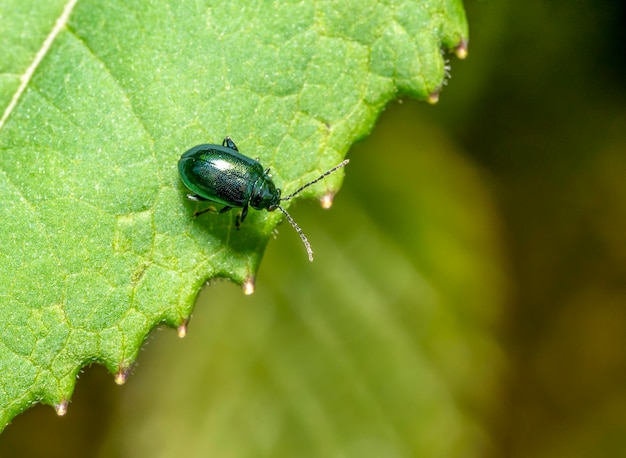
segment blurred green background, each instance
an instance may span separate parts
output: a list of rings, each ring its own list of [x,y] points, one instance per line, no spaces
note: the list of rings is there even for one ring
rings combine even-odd
[[[467,61],[452,59],[452,78],[435,107],[405,99],[390,105],[369,137],[352,149],[345,183],[330,213],[313,202],[299,202],[292,213],[312,242],[317,261],[310,265],[297,236],[285,223],[267,249],[254,295],[246,298],[237,286],[217,281],[201,293],[186,339],[179,341],[172,329],[153,331],[128,383],[120,389],[102,367],[85,368],[65,418],[58,418],[50,407],[38,406],[17,417],[0,437],[0,456],[257,456],[452,457],[456,456],[569,457],[626,456],[626,164],[625,5],[623,1],[466,1],[472,39]]]

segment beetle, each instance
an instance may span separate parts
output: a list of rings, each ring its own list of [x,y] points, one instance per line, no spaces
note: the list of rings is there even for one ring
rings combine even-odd
[[[286,210],[279,203],[289,200],[306,188],[316,183],[325,177],[348,164],[348,158],[315,179],[305,184],[286,197],[281,197],[281,189],[277,188],[270,175],[270,168],[264,169],[260,162],[241,154],[232,139],[226,136],[221,146],[216,144],[203,144],[195,146],[184,153],[179,160],[178,168],[182,183],[193,193],[186,196],[192,201],[208,201],[223,205],[218,213],[224,213],[234,208],[243,208],[236,218],[236,227],[243,223],[250,207],[256,210],[274,211],[278,209],[282,212],[300,237],[307,251],[309,261],[313,261],[313,252],[306,236]],[[216,209],[210,207],[204,210],[195,212],[194,217]]]

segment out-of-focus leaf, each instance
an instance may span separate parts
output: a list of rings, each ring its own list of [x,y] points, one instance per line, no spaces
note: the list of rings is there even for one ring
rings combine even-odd
[[[377,126],[387,135],[369,139],[354,150],[351,172],[330,214],[322,218],[314,205],[299,205],[295,213],[318,255],[314,265],[307,264],[297,237],[283,224],[279,240],[272,243],[259,277],[259,291],[247,299],[229,284],[212,285],[204,290],[184,342],[172,345],[172,332],[153,341],[128,389],[118,417],[113,421],[110,441],[102,456],[233,456],[458,457],[485,456],[490,442],[483,424],[491,406],[503,360],[492,333],[503,302],[504,282],[496,218],[480,172],[460,157],[436,129],[410,123],[410,110],[395,110]]]

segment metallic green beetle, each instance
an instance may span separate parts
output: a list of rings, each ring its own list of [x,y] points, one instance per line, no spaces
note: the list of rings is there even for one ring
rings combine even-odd
[[[309,260],[313,260],[312,249],[305,235],[286,210],[280,205],[281,201],[289,200],[306,188],[349,163],[347,159],[326,172],[316,179],[302,186],[287,197],[281,198],[281,190],[276,187],[269,174],[269,168],[264,170],[259,162],[241,154],[230,137],[226,137],[221,145],[211,144],[204,144],[193,147],[182,155],[178,163],[179,174],[184,184],[194,194],[187,194],[189,199],[197,201],[209,201],[225,205],[218,213],[224,213],[235,207],[242,208],[241,215],[237,214],[236,223],[237,228],[246,219],[249,207],[259,210],[273,211],[279,208],[299,235],[307,251]],[[197,216],[213,209],[209,208],[194,214]]]

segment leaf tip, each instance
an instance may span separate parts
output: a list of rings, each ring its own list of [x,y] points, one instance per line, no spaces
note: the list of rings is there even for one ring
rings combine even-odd
[[[60,417],[65,416],[67,412],[69,402],[68,400],[64,400],[58,404],[57,403],[54,407],[56,414]]]
[[[128,376],[130,372],[130,367],[120,366],[116,374],[115,375],[114,380],[116,384],[121,386],[122,385],[127,381]]]
[[[321,207],[324,209],[329,209],[332,207],[334,199],[335,193],[330,193],[325,194],[320,200]]]
[[[466,39],[464,39],[459,42],[454,51],[458,59],[464,59],[467,57],[468,53],[468,42]]]
[[[182,339],[182,338],[186,337],[188,328],[188,325],[189,319],[185,319],[177,328],[177,333],[178,337]]]
[[[437,90],[431,93],[427,98],[427,102],[432,105],[436,104],[439,100],[439,89],[437,89]]]
[[[244,294],[246,295],[250,295],[254,293],[255,289],[255,277],[253,276],[248,276],[244,282],[242,286]]]

